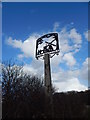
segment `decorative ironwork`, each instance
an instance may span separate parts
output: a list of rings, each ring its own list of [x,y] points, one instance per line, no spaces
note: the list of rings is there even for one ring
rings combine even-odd
[[[50,54],[50,57],[53,57],[56,53],[58,56],[59,52],[59,48],[58,35],[57,33],[51,33],[47,34],[37,39],[36,44],[36,56],[37,60],[39,58],[44,58],[44,54]]]

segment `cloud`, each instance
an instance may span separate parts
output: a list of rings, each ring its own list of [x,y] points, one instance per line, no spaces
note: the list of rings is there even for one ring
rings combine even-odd
[[[88,88],[89,85],[90,87],[90,79],[89,81],[90,75],[89,76],[90,69],[90,65],[88,64],[89,62],[87,61],[90,61],[90,58],[86,58],[84,62],[82,63],[82,67],[78,69],[72,70],[68,70],[60,69],[60,67],[57,71],[53,71],[52,74],[52,79],[53,83],[56,87],[57,89],[58,87],[58,91],[62,91],[75,90],[79,91],[88,89]],[[87,87],[86,85],[83,84],[82,85],[80,81],[84,81],[82,82],[88,83],[88,85]]]
[[[71,22],[71,25],[74,25],[74,22]]]
[[[81,46],[81,42],[79,41],[83,41],[81,39],[81,35],[75,31],[77,30],[75,29],[71,29],[71,31],[67,31],[67,30],[66,28],[62,28],[62,29],[59,33],[58,31],[59,40],[59,44],[61,52],[61,54],[65,54],[65,53],[73,51],[74,52],[78,52]],[[20,53],[19,57],[30,57],[34,58],[35,54],[36,40],[42,35],[38,34],[32,34],[30,37],[23,41],[22,40],[18,40],[14,39],[11,37],[9,37],[7,41],[8,45],[10,45],[15,48],[19,48],[23,54],[22,56]],[[59,27],[59,23],[56,22],[53,29]],[[71,45],[71,40],[70,40],[71,38],[75,40],[71,46],[70,43]],[[77,39],[79,40],[76,40]]]
[[[56,82],[54,84],[56,85],[54,86],[58,86],[56,88],[58,89],[58,93],[59,92],[63,91],[62,92],[70,91],[74,90],[72,91],[82,91],[87,90],[87,87],[86,86],[81,84],[77,78],[72,78],[74,79],[70,79],[66,81],[58,82],[60,83]]]
[[[59,55],[54,55],[56,56],[52,57],[51,62],[51,66],[57,68],[62,61],[62,56],[63,58],[62,53],[59,53]]]
[[[54,25],[53,31],[55,31],[56,32],[59,27],[59,22],[55,22]]]
[[[71,70],[65,71],[64,70],[59,68],[59,70],[57,71],[55,71],[55,74],[52,70],[52,82],[53,84],[56,88],[58,92],[60,92],[64,91],[62,92],[74,90],[77,91],[83,91],[87,89],[87,86],[84,85],[80,83],[78,77],[80,73],[80,70],[76,70],[72,71]],[[30,65],[26,64],[26,66],[25,64],[23,68],[26,73],[36,75],[41,76],[41,73],[44,78],[44,67],[41,66],[43,66],[43,62],[41,61],[32,61],[34,62]]]
[[[22,42],[23,41],[19,40],[14,39],[13,41],[12,37],[9,37],[7,43],[12,46],[16,48],[21,48],[22,46]]]
[[[52,72],[52,77],[53,81],[60,82],[64,81],[65,82],[70,79],[77,78],[78,78],[79,74],[80,74],[80,70],[66,70],[59,68],[58,71]]]
[[[30,65],[27,64],[23,66],[24,73],[25,71],[28,75],[29,74],[37,75],[37,69],[35,69]]]
[[[59,32],[60,39],[61,51],[62,53],[63,51],[63,54],[68,52],[72,52],[71,51],[75,53],[79,52],[80,48],[81,48],[82,40],[81,34],[77,32],[78,31],[74,28],[70,30],[67,30],[67,28],[62,28],[61,32]]]
[[[55,68],[56,65],[58,65],[63,62],[64,64],[66,61],[66,65],[69,67],[74,66],[77,62],[75,58],[74,59],[74,54],[75,54],[80,51],[81,46],[82,42],[82,38],[80,32],[79,34],[75,28],[74,28],[70,30],[67,29],[67,27],[63,27],[65,28],[62,28],[60,32],[58,32],[59,40],[60,51],[60,55],[56,57],[53,57],[51,62]]]
[[[79,52],[82,45],[82,37],[80,33],[74,28],[70,30],[69,30],[65,27],[60,30],[62,31],[59,31],[59,24],[57,21],[54,25],[54,26],[53,30],[56,31],[58,30],[59,42],[60,48],[60,52],[59,56],[56,56],[51,59],[51,64],[52,80],[55,85],[59,88],[59,91],[76,90],[80,91],[81,90],[86,90],[87,88],[87,87],[79,82],[79,79],[86,80],[87,80],[87,70],[88,72],[87,65],[87,58],[83,63],[81,69],[79,67],[77,70],[73,70],[73,71],[70,69],[69,68],[75,67],[73,66],[77,65],[77,61],[74,56],[77,52]],[[19,59],[23,59],[24,57],[28,57],[32,58],[32,60],[30,64],[25,63],[23,70],[29,74],[31,73],[35,75],[42,75],[44,78],[44,61],[40,60],[36,60],[35,58],[35,54],[36,40],[42,35],[38,34],[31,34],[27,39],[23,41],[21,40],[14,39],[11,37],[9,37],[7,41],[8,45],[12,46],[12,47],[20,49],[21,53],[18,56]],[[63,67],[63,69],[60,68],[60,62],[69,67],[67,68],[69,69],[65,71]]]
[[[82,71],[81,69],[73,70],[74,71],[70,70],[66,70],[66,71],[62,69],[61,68],[58,72],[52,73],[52,81],[55,87],[56,87],[59,92],[64,91],[62,92],[74,90],[77,91],[83,91],[88,89],[88,86],[87,86],[83,84],[82,85],[80,81],[78,80],[82,79],[80,78],[84,76],[80,76]],[[85,70],[83,71],[87,73],[87,71],[86,72]],[[83,82],[83,79],[82,80]],[[87,82],[88,84],[88,81]]]
[[[64,91],[62,92],[74,90],[77,91],[83,91],[87,89],[88,89],[88,87],[84,85],[79,82],[79,79],[82,79],[82,81],[85,80],[87,80],[87,73],[88,75],[87,66],[88,68],[87,64],[88,58],[83,62],[82,68],[81,69],[71,70],[67,70],[61,69],[59,66],[57,70],[57,66],[56,69],[54,65],[54,69],[56,70],[52,70],[52,75],[51,73],[52,77],[52,82],[53,84],[59,92]],[[34,62],[30,65],[28,65],[28,64],[24,66],[24,70],[28,73],[30,74],[31,73],[35,75],[39,75],[40,77],[41,73],[44,78],[44,70],[43,61],[41,61],[35,60],[37,61],[32,61]]]
[[[19,48],[23,54],[22,56],[22,54],[18,55],[19,59],[21,57],[30,57],[34,58],[35,57],[35,53],[36,41],[39,36],[38,34],[34,34],[32,35],[23,42],[22,40],[18,40],[14,39],[11,37],[10,36],[8,40],[7,41],[8,45],[10,45],[15,48]]]
[[[82,67],[80,71],[80,78],[83,80],[89,80],[88,77],[89,77],[88,74],[90,71],[90,64],[89,66],[88,62],[90,59],[90,58],[86,58],[84,62],[82,63]]]
[[[76,63],[76,62],[75,58],[74,58],[72,53],[66,53],[63,58],[63,59],[66,63],[66,65],[70,67],[71,65],[71,67],[75,65]]]
[[[44,64],[43,66],[44,61],[40,60],[32,59],[34,60],[30,63],[32,64],[25,64],[23,67],[23,69],[26,73],[31,74],[42,76],[43,76],[44,72]]]
[[[84,35],[87,40],[90,41],[90,30],[89,30],[85,32],[84,31]]]
[[[80,44],[81,44],[82,40],[82,39],[81,35],[77,32],[75,28],[74,28],[72,29],[71,30],[69,36],[73,43]]]
[[[19,59],[23,59],[25,56],[23,54],[19,54],[18,57]]]
[[[88,40],[88,32],[87,30],[84,34],[86,39]]]

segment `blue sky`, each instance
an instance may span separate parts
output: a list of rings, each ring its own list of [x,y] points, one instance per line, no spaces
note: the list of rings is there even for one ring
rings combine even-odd
[[[19,59],[17,60],[25,63],[24,67],[25,71],[30,71],[33,73],[39,74],[43,75],[43,61],[36,61],[34,56],[35,50],[35,42],[38,37],[46,33],[53,32],[58,32],[59,36],[60,46],[61,52],[59,56],[54,56],[51,61],[52,74],[52,78],[53,82],[59,89],[59,91],[73,90],[85,90],[87,87],[88,82],[87,75],[87,69],[88,47],[87,33],[88,29],[88,3],[66,3],[68,2],[62,3],[27,3],[23,2],[25,3],[1,3],[3,4],[2,9],[2,35],[3,33],[2,40],[2,51],[3,57],[2,55],[3,61],[8,60],[12,58]],[[84,69],[86,71],[83,73]],[[75,83],[76,81],[76,87],[75,85],[74,81]],[[71,85],[71,88],[68,86]]]
[[[0,30],[0,40],[1,38],[0,43],[0,60],[2,57],[2,4],[0,2],[0,27],[1,25]]]

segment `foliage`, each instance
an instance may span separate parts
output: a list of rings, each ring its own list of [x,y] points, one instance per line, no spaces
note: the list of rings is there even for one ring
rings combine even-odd
[[[23,66],[16,65],[11,63],[7,63],[9,64],[2,64],[2,107],[2,117],[3,119],[10,118],[33,118],[31,119],[41,118],[45,119],[52,118],[59,118],[63,119],[68,118],[74,119],[75,118],[82,118],[86,120],[88,119],[88,107],[90,112],[90,108],[88,102],[88,94],[90,99],[90,92],[89,90],[84,92],[77,92],[73,91],[65,93],[56,93],[54,87],[52,96],[48,96],[45,93],[45,88],[41,79],[36,76],[28,75],[27,74],[23,72]],[[51,98],[52,97],[52,100]]]

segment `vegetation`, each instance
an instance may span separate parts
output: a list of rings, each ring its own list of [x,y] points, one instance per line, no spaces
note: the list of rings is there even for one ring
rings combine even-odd
[[[30,118],[34,119],[39,118],[45,119],[52,118],[59,118],[65,120],[63,119],[70,118],[68,119],[81,118],[87,120],[88,118],[88,110],[90,114],[90,106],[89,108],[90,102],[89,104],[88,100],[90,97],[90,90],[83,92],[77,92],[73,91],[65,93],[56,93],[53,88],[53,92],[52,96],[53,100],[51,105],[50,102],[51,101],[49,96],[45,95],[45,88],[41,79],[36,76],[28,75],[23,72],[23,68],[22,66],[18,66],[14,64],[9,63],[7,64],[3,64],[2,67],[2,119],[11,118]]]

